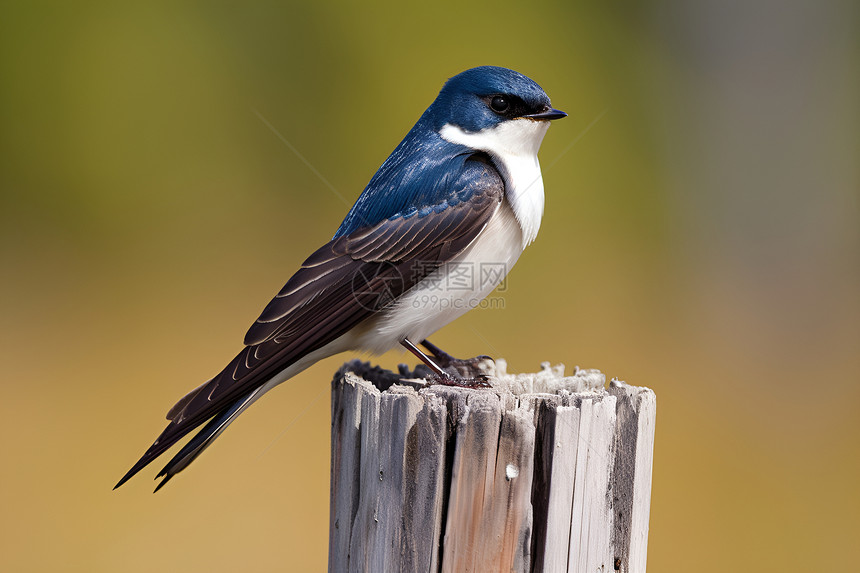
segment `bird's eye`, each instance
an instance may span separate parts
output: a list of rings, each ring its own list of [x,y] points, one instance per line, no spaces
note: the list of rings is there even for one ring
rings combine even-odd
[[[490,107],[497,113],[504,113],[509,107],[509,102],[504,96],[498,95],[492,98],[490,103]]]

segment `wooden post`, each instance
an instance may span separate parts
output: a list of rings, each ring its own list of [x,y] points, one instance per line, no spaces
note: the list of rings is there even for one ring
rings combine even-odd
[[[332,457],[329,570],[333,572],[493,572],[645,572],[656,401],[653,391],[612,380],[607,391],[603,374],[595,370],[576,370],[572,376],[564,376],[564,367],[544,363],[539,373],[510,375],[503,360],[480,363],[480,370],[490,375],[493,389],[468,389],[424,384],[420,378],[428,374],[422,365],[413,373],[401,364],[399,375],[355,360],[342,366],[332,382]]]

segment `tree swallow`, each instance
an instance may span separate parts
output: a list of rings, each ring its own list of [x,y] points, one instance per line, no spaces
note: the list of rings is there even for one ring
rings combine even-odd
[[[426,340],[429,335],[475,306],[499,285],[525,248],[536,238],[544,209],[544,189],[537,154],[550,121],[567,115],[551,107],[549,97],[537,83],[522,74],[505,68],[486,66],[469,69],[448,80],[434,101],[374,175],[330,241],[314,252],[265,308],[244,337],[245,347],[220,373],[182,398],[167,414],[169,425],[115,487],[120,486],[190,432],[206,424],[160,471],[158,489],[192,462],[236,417],[269,390],[322,359],[346,350],[382,353],[403,344],[435,372],[440,383],[457,383],[437,363],[451,358]],[[412,341],[422,343],[434,358],[420,351]]]

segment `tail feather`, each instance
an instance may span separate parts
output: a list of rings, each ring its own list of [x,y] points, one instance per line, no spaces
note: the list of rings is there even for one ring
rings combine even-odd
[[[155,459],[193,430],[206,421],[206,419],[196,424],[189,424],[184,427],[180,427],[172,421],[165,429],[158,438],[146,451],[143,455],[118,482],[113,489],[115,490],[121,486]]]
[[[203,429],[198,432],[165,466],[157,475],[156,478],[165,477],[157,486],[154,491],[158,491],[174,476],[184,469],[202,453],[242,412],[264,393],[265,386],[261,386],[238,400],[221,413],[212,418]]]

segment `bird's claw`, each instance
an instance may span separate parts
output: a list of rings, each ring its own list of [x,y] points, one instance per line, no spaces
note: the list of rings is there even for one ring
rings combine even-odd
[[[489,376],[483,374],[479,374],[474,377],[468,378],[461,378],[448,375],[442,376],[435,373],[430,380],[430,385],[440,385],[464,388],[478,389],[479,388],[492,388]]]

